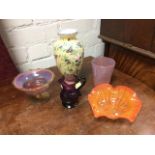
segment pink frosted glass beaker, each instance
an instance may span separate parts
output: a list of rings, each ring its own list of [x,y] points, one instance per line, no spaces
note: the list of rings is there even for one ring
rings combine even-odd
[[[115,65],[115,60],[111,58],[102,56],[100,56],[98,57],[93,59],[91,63],[92,63],[93,77],[95,86],[96,85],[102,83],[110,83],[112,75]]]

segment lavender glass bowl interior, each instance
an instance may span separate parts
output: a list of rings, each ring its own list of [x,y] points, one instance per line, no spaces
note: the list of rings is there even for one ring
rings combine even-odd
[[[21,73],[15,77],[14,82],[13,80],[13,85],[18,89],[24,91],[32,91],[34,90],[35,92],[35,89],[27,90],[29,89],[24,88],[24,83],[29,80],[33,80],[33,78],[41,77],[45,79],[48,82],[44,84],[39,87],[35,88],[38,89],[43,89],[41,88],[46,87],[53,81],[54,77],[54,73],[51,71],[47,69],[37,69],[39,70],[34,70],[22,73]]]

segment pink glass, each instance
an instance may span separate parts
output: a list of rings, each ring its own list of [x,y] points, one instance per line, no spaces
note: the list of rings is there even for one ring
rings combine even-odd
[[[112,75],[115,65],[115,60],[111,58],[102,56],[100,56],[98,57],[93,59],[91,63],[92,63],[92,67],[93,73],[94,84],[97,85],[101,83],[110,83]]]

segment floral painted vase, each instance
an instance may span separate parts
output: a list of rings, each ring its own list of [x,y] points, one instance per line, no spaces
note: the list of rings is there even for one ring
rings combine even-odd
[[[59,32],[60,39],[57,40],[54,44],[54,54],[56,61],[57,66],[62,75],[66,76],[65,77],[69,75],[78,75],[80,70],[82,66],[84,55],[84,49],[80,43],[79,40],[76,39],[77,31],[78,30],[72,29],[64,29]]]

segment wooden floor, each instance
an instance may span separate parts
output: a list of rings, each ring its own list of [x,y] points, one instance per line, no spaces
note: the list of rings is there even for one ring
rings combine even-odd
[[[142,108],[135,122],[132,124],[125,120],[119,120],[113,121],[105,118],[95,119],[92,112],[89,104],[87,100],[87,95],[93,87],[92,75],[90,62],[92,58],[90,57],[85,60],[85,64],[83,66],[83,71],[87,76],[87,82],[81,91],[83,95],[80,101],[80,105],[76,108],[69,110],[64,108],[61,104],[59,96],[60,89],[59,85],[57,81],[60,75],[56,67],[52,68],[56,75],[56,77],[52,85],[51,92],[51,96],[50,100],[46,101],[38,101],[31,98],[15,89],[12,85],[7,85],[0,87],[0,134],[155,134],[155,92],[147,86],[127,75],[115,70],[113,75],[112,82],[113,85],[125,85],[130,87],[136,91],[139,97],[143,103]]]

